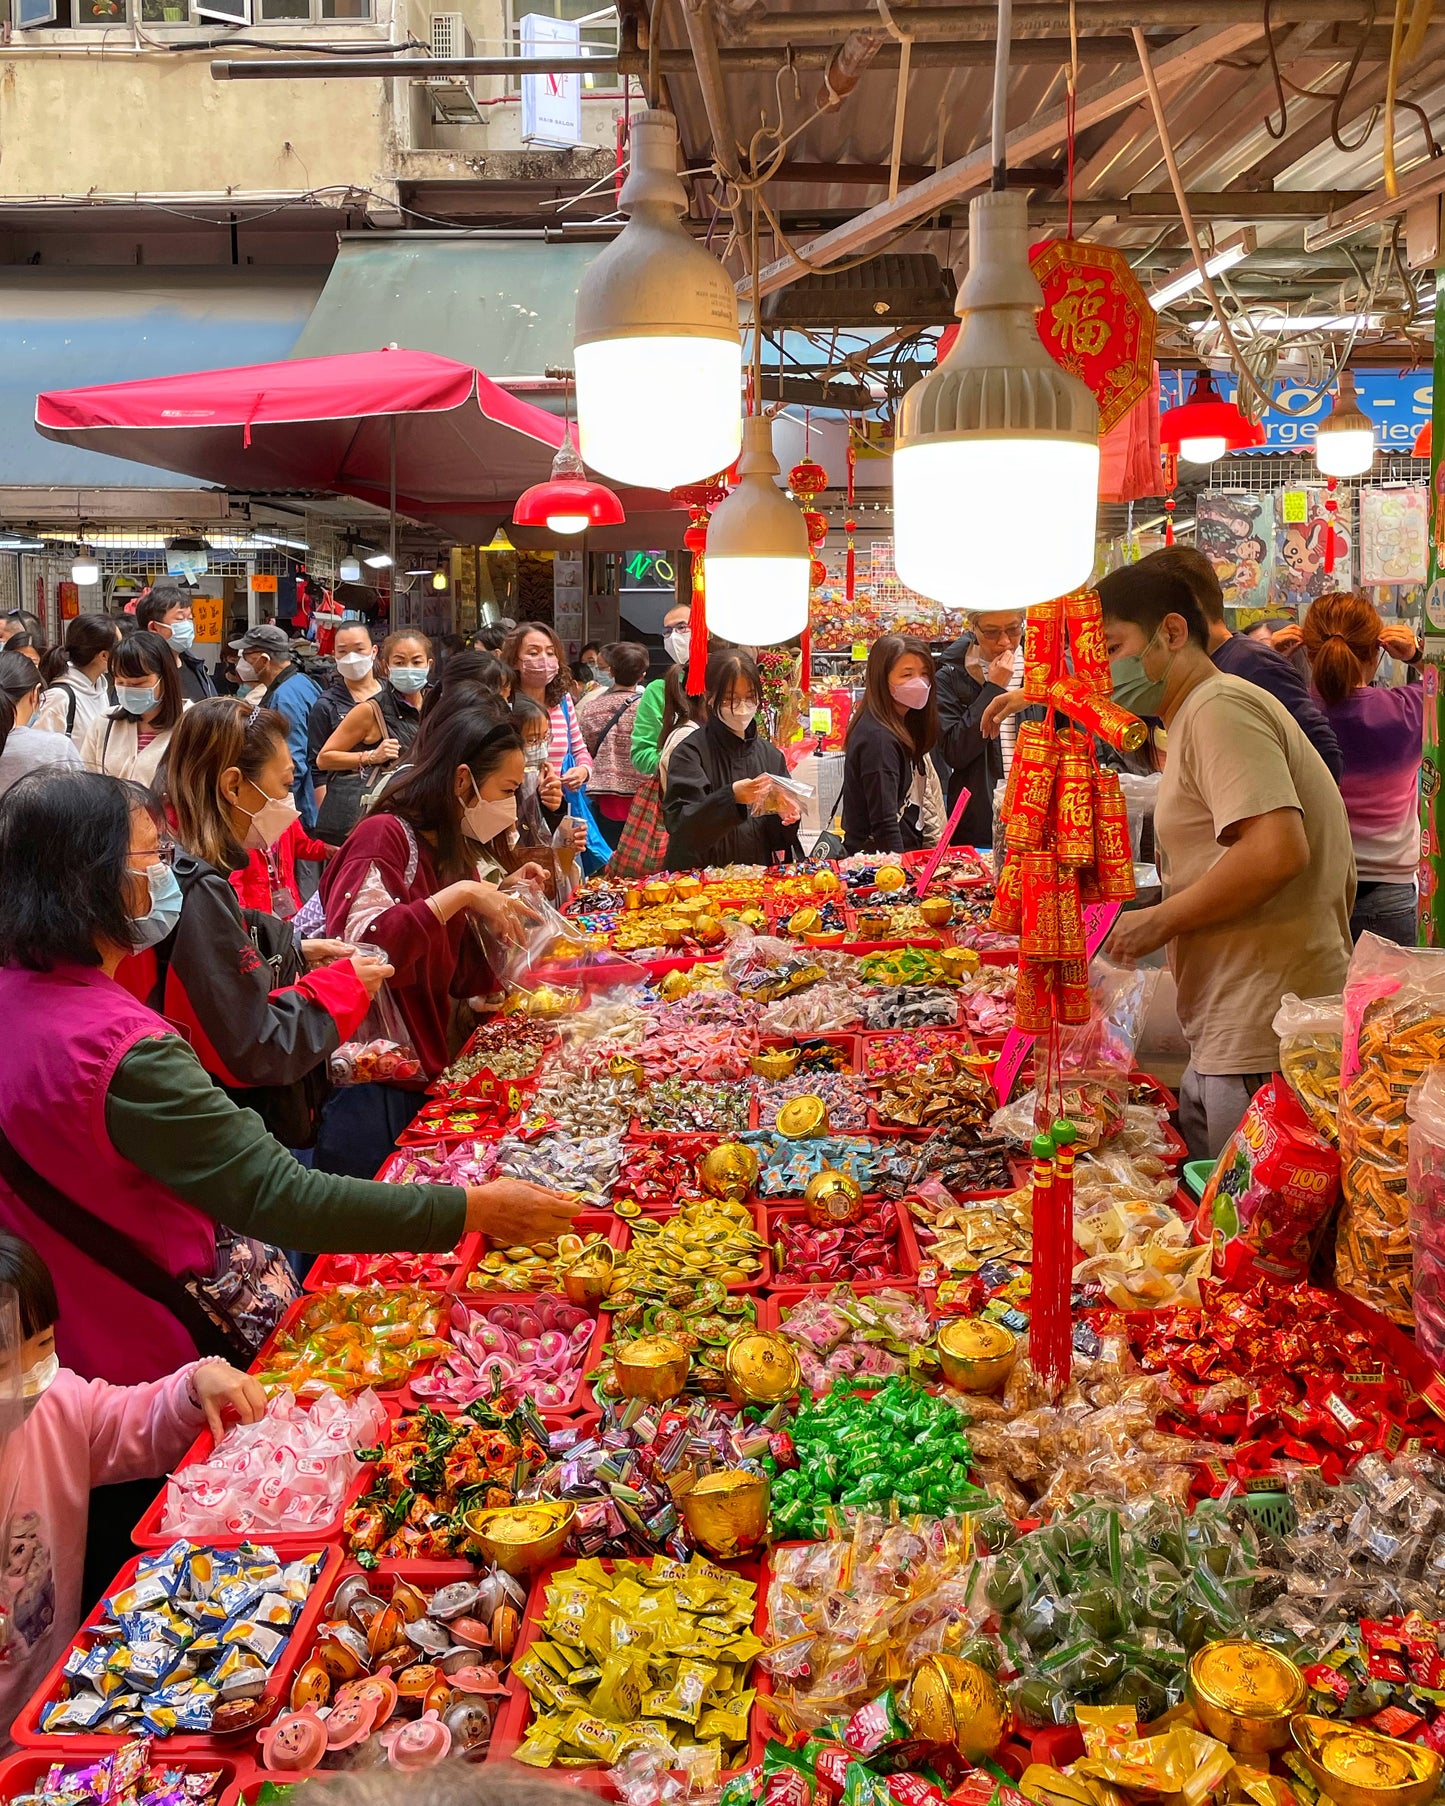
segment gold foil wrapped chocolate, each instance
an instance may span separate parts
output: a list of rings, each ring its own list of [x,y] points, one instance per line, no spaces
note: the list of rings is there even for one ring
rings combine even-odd
[[[1003,1743],[1011,1717],[1006,1697],[996,1680],[977,1664],[950,1655],[940,1654],[925,1658],[913,1674],[903,1701],[903,1714],[914,1735],[953,1746],[967,1761],[978,1762],[992,1755]]]
[[[797,1394],[801,1376],[799,1359],[793,1345],[776,1332],[756,1331],[737,1336],[727,1346],[724,1361],[724,1373],[728,1395],[734,1404],[771,1405]]]
[[[847,1226],[863,1214],[862,1189],[850,1175],[833,1168],[825,1168],[810,1179],[804,1191],[804,1207],[807,1220],[815,1226]]]
[[[626,1054],[616,1054],[611,1057],[608,1063],[608,1075],[617,1079],[627,1079],[640,1088],[645,1085],[646,1077],[645,1068],[639,1060]]]
[[[1186,1676],[1189,1699],[1204,1729],[1236,1753],[1262,1754],[1285,1747],[1290,1741],[1290,1721],[1306,1697],[1306,1683],[1298,1667],[1284,1655],[1244,1638],[1228,1638],[1206,1643],[1191,1659]]]
[[[1315,1782],[1335,1806],[1423,1806],[1434,1797],[1441,1783],[1442,1758],[1436,1751],[1315,1715],[1298,1714],[1290,1721],[1290,1733]]]
[[[766,1536],[770,1504],[770,1490],[766,1475],[730,1468],[702,1476],[679,1501],[679,1509],[693,1543],[718,1560],[732,1560],[757,1548]]]
[[[793,1048],[768,1048],[749,1057],[749,1065],[753,1073],[768,1080],[781,1080],[792,1076],[799,1062],[800,1049]]]

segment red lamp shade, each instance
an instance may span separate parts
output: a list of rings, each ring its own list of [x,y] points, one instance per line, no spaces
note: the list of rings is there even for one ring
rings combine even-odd
[[[1227,451],[1262,446],[1265,442],[1264,429],[1258,424],[1249,420],[1234,403],[1222,399],[1208,370],[1199,370],[1186,403],[1165,412],[1160,419],[1160,443],[1188,462],[1210,463]]]
[[[544,527],[558,534],[577,534],[591,527],[623,524],[626,517],[620,498],[609,487],[588,478],[581,460],[573,444],[569,424],[562,446],[558,449],[549,479],[524,491],[515,505],[512,524],[523,527]]]
[[[1432,455],[1432,422],[1427,421],[1418,432],[1413,445],[1413,456],[1427,458]]]

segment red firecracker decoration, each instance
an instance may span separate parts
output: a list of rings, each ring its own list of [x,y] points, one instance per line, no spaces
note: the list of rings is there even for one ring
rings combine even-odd
[[[688,506],[691,522],[684,535],[684,545],[691,553],[690,654],[686,682],[687,694],[700,696],[705,688],[708,642],[705,595],[704,556],[708,521],[711,513],[726,495],[727,489],[722,476],[701,483],[682,486],[670,491],[671,499]]]
[[[1165,499],[1163,506],[1166,514],[1164,533],[1164,542],[1166,547],[1172,547],[1175,543],[1174,514],[1177,504],[1173,497]]]
[[[1324,536],[1324,575],[1331,576],[1336,564],[1338,539],[1335,523],[1339,508],[1337,495],[1338,479],[1332,476],[1327,479],[1324,506],[1327,517],[1326,530]]]
[[[827,472],[822,466],[806,458],[789,470],[788,487],[801,503],[813,557],[810,566],[810,605],[809,622],[801,636],[799,682],[802,695],[806,702],[812,683],[811,654],[811,610],[812,596],[827,578],[826,564],[816,555],[827,537],[828,517],[813,506],[814,498],[828,486]]]

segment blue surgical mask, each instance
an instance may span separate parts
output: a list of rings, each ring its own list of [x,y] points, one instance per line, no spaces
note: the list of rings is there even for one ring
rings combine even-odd
[[[429,680],[429,669],[425,667],[399,667],[388,670],[388,680],[395,689],[404,693],[414,693],[424,688]]]
[[[193,621],[183,620],[169,624],[171,643],[174,650],[181,651],[187,650],[193,645],[195,638],[195,629]]]
[[[169,935],[178,922],[183,900],[181,889],[173,871],[169,865],[158,863],[147,868],[146,877],[149,890],[151,907],[145,916],[131,920],[130,929],[133,941],[138,950],[154,946]]]
[[[117,698],[122,709],[135,716],[142,716],[156,706],[158,695],[157,687],[153,686],[142,689],[117,686]]]

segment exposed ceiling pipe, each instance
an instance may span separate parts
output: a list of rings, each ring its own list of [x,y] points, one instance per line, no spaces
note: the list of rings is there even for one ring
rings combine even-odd
[[[1077,0],[1076,23],[1079,36],[1144,29],[1181,31],[1201,25],[1259,24],[1260,12],[1257,0]],[[836,40],[851,32],[876,29],[877,13],[851,10],[776,13],[753,18],[737,29],[733,41],[749,45],[767,44],[788,45],[820,38]],[[897,25],[918,42],[943,39],[995,39],[996,15],[992,6],[897,7],[892,14]],[[1275,0],[1270,12],[1274,24],[1347,22],[1364,26],[1369,18],[1368,0]],[[1012,23],[1013,36],[1068,35],[1070,24],[1068,5],[1029,4],[1016,7]]]
[[[815,103],[820,109],[835,110],[853,89],[888,41],[888,34],[882,30],[860,28],[849,33],[842,44],[832,53],[826,67],[823,81],[818,88]]]
[[[714,157],[729,178],[736,183],[741,175],[737,134],[722,68],[712,14],[712,0],[684,0],[683,11],[687,33],[711,136]]]

